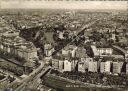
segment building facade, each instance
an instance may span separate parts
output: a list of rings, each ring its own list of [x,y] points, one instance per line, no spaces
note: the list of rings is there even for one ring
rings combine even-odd
[[[89,64],[88,71],[91,72],[97,72],[97,61],[90,61]]]
[[[100,72],[103,73],[110,73],[111,63],[110,61],[105,61],[107,62],[101,62],[100,65]]]
[[[84,74],[85,70],[85,62],[83,61],[79,62],[78,63],[78,70],[79,72],[83,72]]]
[[[115,74],[116,75],[121,73],[121,64],[118,62],[113,62],[113,74]]]
[[[67,60],[65,60],[64,63],[64,71],[71,71],[71,62]]]
[[[113,49],[111,48],[97,48],[98,51],[100,55],[112,55],[113,51]]]

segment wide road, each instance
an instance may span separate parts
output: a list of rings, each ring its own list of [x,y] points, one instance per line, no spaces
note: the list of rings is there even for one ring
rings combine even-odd
[[[17,88],[15,91],[24,91],[25,88],[29,85],[31,85],[29,84],[33,82],[37,83],[35,81],[41,77],[41,76],[45,74],[45,72],[47,72],[50,68],[51,67],[44,68],[44,64],[45,63],[41,62],[41,65],[35,70],[31,73],[30,72],[29,76],[25,77],[21,82],[20,86],[18,87]]]

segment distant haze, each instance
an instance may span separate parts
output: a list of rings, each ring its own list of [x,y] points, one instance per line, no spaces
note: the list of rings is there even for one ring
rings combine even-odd
[[[122,10],[127,10],[127,1],[72,1],[74,0],[70,1],[71,0],[67,1],[63,1],[65,0],[61,1],[33,1],[17,0],[18,1],[14,0],[13,1],[9,0],[10,1],[1,1],[1,9],[101,9],[99,10],[106,9]]]

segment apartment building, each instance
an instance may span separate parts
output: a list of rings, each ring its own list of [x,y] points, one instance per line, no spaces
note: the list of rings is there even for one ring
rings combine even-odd
[[[100,72],[103,73],[110,73],[111,63],[110,61],[105,61],[107,62],[101,62],[100,65]]]
[[[88,71],[91,72],[97,72],[97,61],[90,61],[89,64]]]

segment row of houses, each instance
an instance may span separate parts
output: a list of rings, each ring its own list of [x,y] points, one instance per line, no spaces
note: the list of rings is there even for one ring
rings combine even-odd
[[[124,73],[128,74],[128,63],[127,63],[120,61],[95,61],[91,58],[83,58],[79,59],[73,60],[64,59],[66,60],[53,59],[52,62],[52,67],[55,69],[62,71],[71,71],[76,70],[84,73],[84,72],[88,71],[89,72],[97,72],[111,74],[117,75],[123,73]]]

